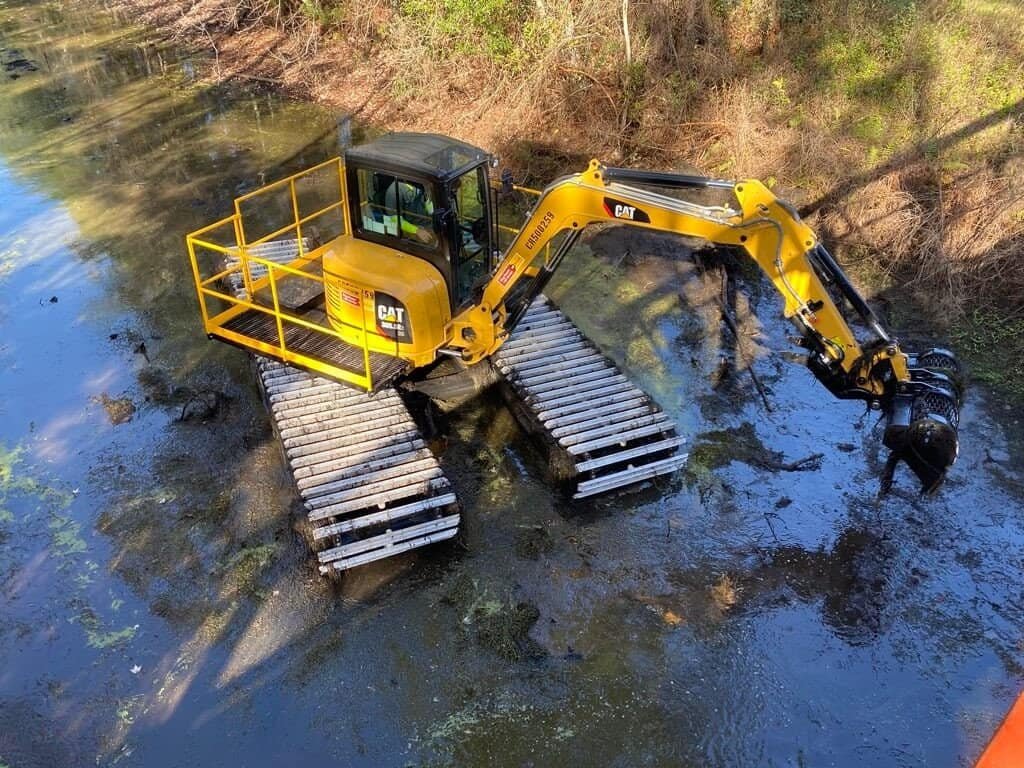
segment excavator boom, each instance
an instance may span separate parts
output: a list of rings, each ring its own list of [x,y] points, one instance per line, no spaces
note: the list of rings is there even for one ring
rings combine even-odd
[[[885,443],[892,452],[885,484],[899,460],[904,460],[921,480],[923,492],[935,491],[958,454],[959,366],[953,354],[936,348],[920,354],[909,353],[891,336],[821,242],[791,206],[755,179],[735,182],[682,175],[606,167],[594,159],[584,173],[558,180],[541,192],[529,216],[481,292],[479,302],[455,317],[453,346],[458,348],[470,363],[495,353],[562,261],[584,228],[593,223],[612,222],[704,239],[714,244],[739,248],[757,263],[783,299],[783,313],[800,330],[799,344],[808,350],[807,366],[837,398],[863,400],[886,415]],[[725,205],[703,205],[667,195],[663,189],[716,190],[731,192],[733,200]],[[833,299],[830,288],[858,314],[868,338],[861,343]],[[552,251],[548,246],[561,234],[561,243]]]

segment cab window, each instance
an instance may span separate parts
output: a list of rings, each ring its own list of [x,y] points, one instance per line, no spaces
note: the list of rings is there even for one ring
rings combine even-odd
[[[433,215],[435,208],[432,189],[419,182],[365,169],[357,169],[359,195],[360,227],[364,231],[393,237],[428,248],[437,248],[438,238],[434,228]]]

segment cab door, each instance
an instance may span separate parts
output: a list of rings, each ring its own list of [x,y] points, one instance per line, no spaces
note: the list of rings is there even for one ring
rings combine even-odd
[[[450,182],[449,201],[452,217],[452,242],[453,262],[452,279],[453,311],[473,300],[474,288],[481,284],[491,271],[491,232],[487,173],[484,166],[479,166]]]

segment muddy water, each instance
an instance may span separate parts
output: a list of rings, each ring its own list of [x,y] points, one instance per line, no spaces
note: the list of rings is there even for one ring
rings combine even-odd
[[[337,150],[336,118],[251,88],[214,88],[194,78],[209,63],[151,41],[108,16],[52,5],[5,4],[0,11],[0,348],[0,762],[10,766],[273,764],[430,765],[958,766],[973,760],[1024,681],[1022,581],[1024,533],[1016,413],[973,389],[965,414],[963,454],[941,498],[920,502],[903,474],[896,494],[878,502],[876,474],[884,460],[874,419],[855,404],[835,402],[782,353],[787,332],[762,281],[740,273],[740,345],[721,328],[713,287],[700,276],[677,241],[610,230],[591,236],[549,291],[589,334],[662,404],[692,439],[693,459],[680,478],[572,508],[547,491],[543,461],[496,397],[487,396],[450,419],[443,462],[466,506],[464,546],[438,548],[362,569],[334,589],[318,578],[293,524],[298,508],[243,354],[201,337],[182,247],[182,233],[226,213],[232,197],[258,182],[321,160]],[[790,461],[823,453],[819,468],[795,473],[766,470],[764,458]],[[744,366],[751,364],[768,392],[767,412]]]

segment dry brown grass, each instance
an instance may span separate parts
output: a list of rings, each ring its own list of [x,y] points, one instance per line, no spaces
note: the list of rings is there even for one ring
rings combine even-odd
[[[876,264],[896,280],[931,290],[941,289],[944,310],[963,310],[979,295],[1020,297],[1024,288],[1024,274],[1019,259],[1024,247],[1024,192],[1009,179],[986,168],[963,174],[948,174],[922,163],[902,171],[892,172],[854,193],[845,206],[832,210],[823,218],[828,231],[843,244],[875,255]]]

